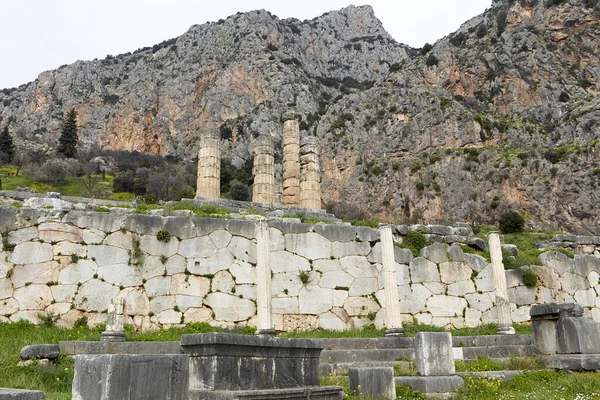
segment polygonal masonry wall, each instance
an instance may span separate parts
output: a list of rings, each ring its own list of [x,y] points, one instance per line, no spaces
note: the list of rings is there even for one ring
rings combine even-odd
[[[144,330],[195,322],[205,322],[221,326],[256,326],[256,256],[255,225],[254,221],[75,211],[0,207],[1,220],[10,222],[2,238],[6,246],[0,254],[0,321],[28,320],[37,323],[44,314],[52,313],[59,316],[58,325],[71,327],[78,318],[85,315],[90,325],[106,322],[110,301],[117,296],[125,299],[125,323]],[[384,327],[386,316],[379,232],[369,228],[340,225],[306,224],[281,221],[270,221],[272,277],[272,307],[275,328],[279,330],[313,328],[348,329],[372,323]],[[480,256],[464,253],[460,246],[437,243],[425,248],[416,259],[409,250],[394,247],[400,307],[403,320],[448,327],[474,326],[497,321],[491,265]],[[544,265],[530,267],[541,279],[541,286],[529,288],[524,285],[520,270],[506,271],[512,320],[516,322],[528,321],[531,304],[555,301],[576,302],[583,306],[587,314],[600,321],[600,259],[589,255],[579,255],[572,259],[559,252],[546,252],[539,257]]]

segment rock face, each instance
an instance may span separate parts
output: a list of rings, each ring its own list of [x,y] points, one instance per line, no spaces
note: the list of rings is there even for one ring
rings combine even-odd
[[[133,150],[192,158],[197,155],[200,132],[206,126],[219,126],[228,156],[238,167],[252,156],[251,135],[272,135],[276,143],[282,139],[282,115],[291,109],[300,117],[300,137],[316,136],[320,153],[323,204],[333,211],[358,211],[388,219],[408,219],[420,221],[467,220],[477,223],[494,222],[500,214],[511,208],[526,210],[529,225],[587,234],[600,232],[598,212],[592,201],[599,193],[596,163],[598,159],[600,61],[599,4],[590,0],[546,1],[494,1],[489,10],[465,23],[458,31],[438,41],[431,49],[415,50],[397,43],[387,34],[369,6],[350,7],[309,20],[279,19],[265,11],[244,12],[214,23],[193,26],[183,35],[154,46],[101,60],[79,62],[40,74],[34,82],[0,92],[0,122],[8,121],[19,146],[53,147],[66,109],[77,109],[81,144],[114,150]],[[280,149],[275,156],[277,171],[282,167]]]

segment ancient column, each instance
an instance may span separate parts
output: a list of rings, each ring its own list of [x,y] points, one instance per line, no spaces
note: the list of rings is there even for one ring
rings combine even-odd
[[[399,303],[395,256],[394,255],[394,247],[391,227],[385,226],[380,229],[381,247],[382,257],[385,298],[386,308],[387,314],[386,328],[385,336],[404,336],[404,331],[402,325]]]
[[[289,206],[300,206],[300,140],[299,121],[296,119],[289,119],[284,122],[283,129],[283,199],[282,204]]]
[[[125,341],[124,326],[124,298],[114,298],[108,308],[108,313],[105,331],[101,335],[101,341],[114,342],[121,342]]]
[[[254,158],[253,173],[254,179],[252,201],[260,203],[273,204],[274,200],[275,184],[274,152],[272,138],[268,135],[261,135],[254,141]]]
[[[301,174],[300,183],[300,206],[306,208],[317,209],[321,209],[321,191],[320,187],[321,177],[319,164],[318,149],[317,143],[315,137],[307,137],[301,141],[300,155]]]
[[[271,284],[270,246],[269,229],[268,222],[264,219],[260,219],[256,225],[257,253],[257,265],[256,263],[257,272],[257,335],[275,335],[276,331],[273,328],[272,319]]]
[[[200,140],[200,146],[198,162],[198,166],[197,187],[196,196],[206,198],[220,198],[220,162],[221,158],[220,149],[220,135],[218,129],[211,128],[204,131]]]
[[[492,269],[494,284],[494,288],[496,307],[498,315],[498,323],[497,334],[515,334],[515,330],[512,326],[510,304],[508,296],[507,284],[504,266],[502,260],[502,256],[501,245],[499,235],[496,231],[489,234],[489,244]]]

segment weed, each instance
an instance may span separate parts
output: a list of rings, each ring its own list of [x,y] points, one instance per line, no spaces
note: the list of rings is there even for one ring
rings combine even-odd
[[[299,278],[302,283],[302,284],[306,284],[310,282],[310,274],[306,271],[301,271],[298,276],[299,276]]]
[[[172,236],[170,232],[166,230],[162,230],[158,232],[156,236],[157,240],[164,243],[168,243],[171,240]]]

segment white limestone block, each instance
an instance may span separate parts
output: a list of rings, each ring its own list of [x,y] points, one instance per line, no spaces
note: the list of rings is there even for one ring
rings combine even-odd
[[[94,274],[97,274],[98,266],[96,262],[89,259],[81,259],[77,261],[77,263],[68,265],[59,272],[58,277],[58,282],[61,284],[73,284],[82,283],[87,281],[93,278]]]
[[[236,322],[239,321],[244,321],[256,314],[256,309],[255,305],[252,301],[245,299],[241,299],[233,295],[222,293],[211,293],[206,298],[205,303],[214,311],[216,320]]]
[[[48,243],[32,242],[25,242],[17,245],[14,249],[10,258],[10,261],[15,264],[31,264],[42,263],[53,260],[52,245]]]
[[[317,315],[322,314],[330,310],[333,305],[333,289],[321,288],[317,286],[304,286],[299,291],[298,297],[299,301],[299,308],[300,314],[313,314]]]
[[[300,234],[285,234],[285,246],[286,250],[299,255],[310,260],[324,259],[328,259],[332,256],[331,247],[331,242],[317,233],[310,232],[312,233]]]
[[[305,258],[294,254],[287,251],[277,251],[271,253],[271,269],[273,273],[285,272],[302,271],[310,271],[310,265],[309,261]]]

